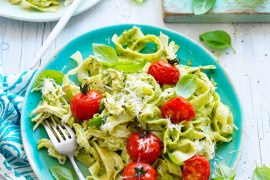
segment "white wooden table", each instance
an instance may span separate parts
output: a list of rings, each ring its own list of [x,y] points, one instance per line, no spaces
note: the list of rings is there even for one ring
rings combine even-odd
[[[199,42],[198,36],[202,33],[207,31],[219,29],[227,31],[232,37],[233,46],[237,52],[235,55],[230,49],[221,54],[215,54],[218,58],[220,63],[228,72],[232,81],[235,86],[242,104],[242,108],[244,113],[244,119],[246,126],[244,144],[237,170],[237,179],[247,179],[252,176],[252,172],[256,165],[266,165],[270,166],[270,70],[270,24],[165,24],[163,20],[161,4],[161,0],[146,0],[145,4],[140,6],[129,0],[103,0],[99,5],[82,14],[72,18],[68,25],[48,51],[41,61],[43,62],[52,54],[71,40],[81,34],[90,30],[109,25],[123,23],[140,23],[154,25],[171,29],[184,34]],[[31,64],[35,54],[42,44],[56,23],[33,23],[11,20],[0,17],[0,59],[2,62],[4,72],[8,74],[26,70]]]

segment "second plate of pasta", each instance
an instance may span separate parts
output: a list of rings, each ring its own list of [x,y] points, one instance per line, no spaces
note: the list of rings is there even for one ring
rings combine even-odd
[[[0,16],[6,17],[7,18],[25,21],[36,22],[46,22],[59,20],[61,18],[65,11],[65,9],[69,7],[64,5],[64,1],[60,1],[56,0],[55,2],[58,2],[59,5],[55,6],[57,7],[55,10],[55,7],[46,9],[46,8],[43,10],[47,10],[44,12],[34,8],[26,8],[28,9],[23,8],[20,4],[13,4],[8,0],[1,0],[0,3]],[[89,9],[98,3],[101,0],[87,0],[82,2],[81,4],[75,12],[74,15],[76,15],[85,11]],[[10,0],[14,2],[18,2],[20,1],[14,0]],[[49,9],[54,10],[52,11],[48,11]]]

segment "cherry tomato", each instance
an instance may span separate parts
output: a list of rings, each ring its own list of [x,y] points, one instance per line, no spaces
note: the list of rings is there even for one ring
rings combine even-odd
[[[134,161],[150,163],[150,164],[154,162],[158,157],[160,154],[161,148],[161,144],[160,140],[157,136],[152,133],[142,132],[144,133],[139,132],[131,135],[128,140],[126,146],[128,153],[130,156]]]
[[[123,180],[155,180],[157,179],[157,175],[156,171],[150,164],[137,162],[132,162],[126,166],[123,172],[122,177]]]
[[[159,82],[159,84],[163,85],[164,84],[170,84],[175,85],[178,81],[180,77],[180,73],[178,69],[174,66],[165,61],[161,60],[160,60],[152,63],[150,67],[149,66],[148,74],[152,75],[155,79],[155,80]]]
[[[196,155],[191,158],[185,161],[184,164],[182,171],[183,180],[208,180],[210,176],[210,165],[206,158],[204,156],[200,155]]]
[[[87,120],[92,118],[94,114],[98,113],[99,108],[102,97],[102,96],[99,92],[94,90],[90,90],[85,94],[81,92],[73,97],[70,102],[70,106],[72,114],[74,117],[80,120]]]
[[[162,106],[161,110],[163,118],[170,118],[171,122],[175,124],[180,122],[184,120],[186,120],[188,121],[194,118],[195,116],[195,112],[193,107],[192,106],[185,98],[181,97],[177,97],[168,101]]]

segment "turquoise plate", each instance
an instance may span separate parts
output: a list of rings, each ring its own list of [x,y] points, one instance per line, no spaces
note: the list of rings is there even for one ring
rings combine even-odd
[[[33,124],[30,120],[29,116],[31,112],[38,104],[40,100],[40,94],[36,93],[31,93],[31,89],[38,74],[42,71],[48,69],[53,69],[66,72],[74,66],[70,60],[70,56],[77,51],[81,52],[84,59],[93,53],[91,47],[92,43],[102,43],[112,45],[112,41],[109,41],[115,33],[120,34],[125,30],[132,28],[134,25],[128,24],[123,25],[119,25],[102,28],[87,33],[73,40],[52,57],[48,63],[40,69],[30,84],[27,92],[22,111],[21,123],[22,137],[25,151],[32,168],[39,179],[44,179],[48,180],[53,179],[49,171],[49,166],[59,165],[59,163],[53,158],[48,155],[46,150],[37,151],[37,144],[38,140],[47,136],[43,127],[39,127],[36,131],[33,132]],[[242,112],[238,98],[231,82],[223,69],[217,62],[214,56],[213,56],[204,48],[192,40],[185,36],[172,31],[151,26],[143,25],[135,25],[139,27],[140,27],[145,34],[153,34],[158,35],[162,32],[170,37],[170,40],[174,41],[181,46],[181,47],[178,53],[178,58],[182,60],[182,63],[186,63],[188,60],[192,60],[192,66],[207,65],[215,65],[217,68],[212,75],[218,86],[217,91],[220,95],[223,102],[230,107],[235,119],[235,124],[239,129],[233,133],[233,140],[229,143],[219,144],[216,153],[215,159],[211,161],[212,167],[215,163],[217,164],[222,161],[230,167],[235,168],[239,159],[243,136],[242,132],[244,128],[242,118]],[[83,172],[86,176],[88,173],[87,168],[80,164]],[[68,161],[65,165],[67,167],[71,167],[71,165]]]

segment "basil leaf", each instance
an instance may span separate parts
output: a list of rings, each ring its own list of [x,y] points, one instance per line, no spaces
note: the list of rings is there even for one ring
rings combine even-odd
[[[143,4],[144,2],[144,0],[137,0],[135,1],[139,4]]]
[[[97,128],[101,126],[104,122],[104,121],[103,117],[99,114],[95,114],[93,118],[88,121],[87,124],[92,127]]]
[[[270,168],[266,166],[261,166],[263,167],[256,167],[253,173],[252,180],[269,180],[270,178]]]
[[[117,54],[114,48],[104,44],[99,44],[93,43],[92,46],[94,55],[95,55],[97,61],[101,63],[101,64],[106,66],[111,67],[117,64],[118,63],[118,59]]]
[[[187,75],[179,79],[178,83],[176,85],[176,94],[179,96],[181,96],[185,98],[189,98],[196,90],[198,85],[198,81],[196,77],[194,75],[190,74]]]
[[[204,33],[199,36],[200,40],[210,47],[215,49],[219,49],[223,50],[229,48],[230,48],[235,52],[231,44],[231,38],[227,32],[221,30],[217,30],[215,31],[211,31]]]
[[[193,11],[195,15],[201,15],[206,13],[211,10],[214,5],[216,0],[193,0]]]
[[[61,166],[52,166],[49,168],[51,173],[55,179],[56,180],[76,180],[76,176],[75,171]]]
[[[35,87],[40,86],[43,81],[44,78],[49,78],[54,79],[57,84],[62,84],[63,82],[64,74],[58,71],[54,70],[46,70],[42,72],[41,72],[38,76],[35,82],[34,83],[33,88],[37,88]]]
[[[137,72],[143,68],[145,66],[146,62],[146,61],[141,62],[137,62],[133,60],[119,60],[117,66],[115,68],[116,70],[121,71],[127,73],[132,73]]]
[[[212,179],[215,180],[233,180],[235,179],[235,175],[236,175],[234,170],[230,168],[223,164],[219,164],[215,169],[214,174],[213,172]]]

